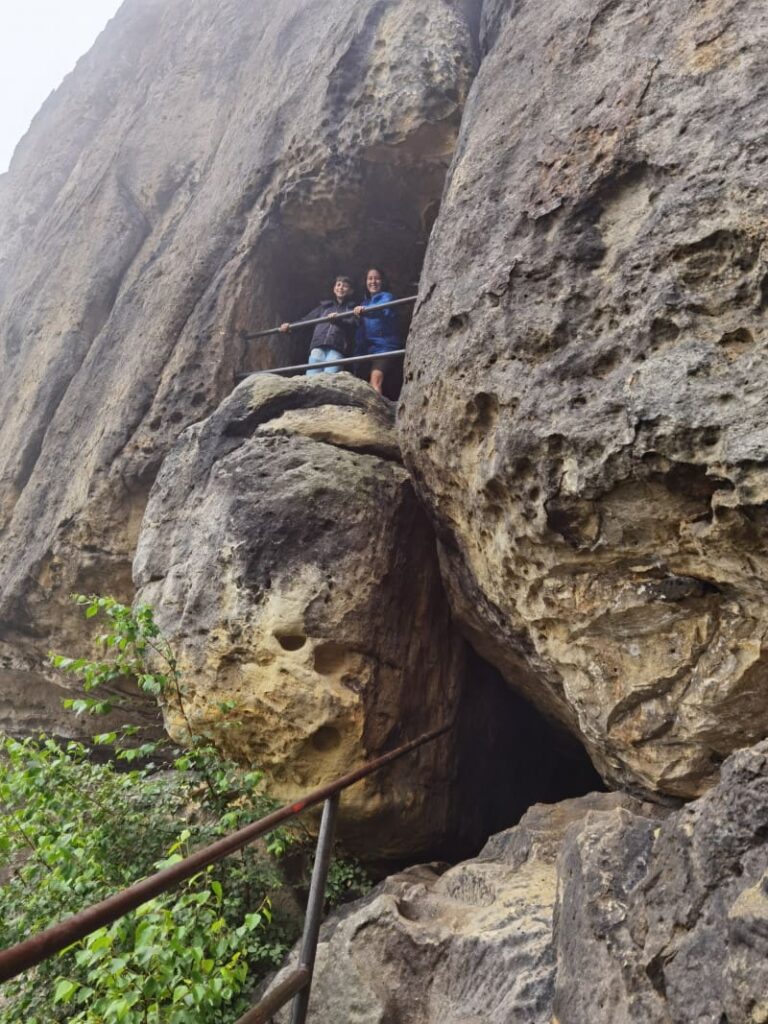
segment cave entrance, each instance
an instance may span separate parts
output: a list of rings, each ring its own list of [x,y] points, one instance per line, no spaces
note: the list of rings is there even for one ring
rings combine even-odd
[[[473,856],[491,835],[514,826],[531,806],[537,803],[551,804],[597,791],[604,792],[607,788],[583,747],[576,738],[543,716],[533,705],[513,691],[495,668],[469,648],[465,697],[460,713],[457,766],[462,826],[439,853],[443,858],[454,861]]]
[[[333,280],[338,273],[350,276],[355,283],[355,297],[362,298],[365,271],[374,266],[385,272],[390,289],[397,298],[416,294],[428,239],[438,211],[446,165],[441,161],[432,162],[412,147],[401,152],[396,148],[377,158],[371,150],[354,170],[347,169],[348,180],[339,189],[322,190],[318,181],[289,193],[270,216],[270,221],[249,260],[238,310],[238,330],[255,331],[302,318],[323,299],[331,297]],[[309,330],[245,343],[240,370],[245,373],[306,362],[311,335]],[[412,315],[412,306],[398,307],[401,337],[404,344]],[[399,395],[397,372],[388,372],[390,397]]]

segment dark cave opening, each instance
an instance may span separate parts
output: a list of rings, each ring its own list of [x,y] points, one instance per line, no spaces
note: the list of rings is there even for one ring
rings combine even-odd
[[[474,855],[491,835],[515,826],[528,808],[537,803],[550,804],[607,788],[580,742],[563,728],[547,719],[528,701],[513,691],[498,671],[470,648],[468,652],[466,689],[460,714],[456,769],[459,781],[458,803],[461,810],[459,827],[438,853],[443,859],[455,861]]]
[[[323,299],[331,297],[333,280],[338,273],[350,276],[355,283],[355,297],[362,298],[365,271],[374,266],[385,272],[389,289],[397,298],[416,294],[426,247],[437,213],[446,167],[442,160],[431,160],[415,146],[406,144],[378,157],[370,154],[354,168],[338,172],[347,179],[343,185],[318,197],[318,182],[285,196],[244,270],[245,277],[236,314],[236,330],[248,332],[271,328],[284,321],[294,322],[303,318]],[[305,363],[312,333],[308,329],[244,343],[239,373]],[[407,337],[412,311],[410,306],[398,308],[402,342]]]

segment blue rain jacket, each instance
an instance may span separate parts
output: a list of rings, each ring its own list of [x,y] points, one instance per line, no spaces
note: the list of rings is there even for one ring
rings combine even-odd
[[[396,309],[389,308],[366,314],[361,317],[357,332],[355,355],[363,355],[392,351],[400,348],[400,339],[399,322]],[[395,300],[391,293],[381,291],[369,297],[361,304],[368,308]]]

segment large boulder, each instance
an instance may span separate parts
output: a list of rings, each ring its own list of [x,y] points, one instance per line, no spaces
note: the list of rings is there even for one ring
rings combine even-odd
[[[272,794],[290,800],[381,753],[455,718],[464,679],[464,643],[453,625],[441,582],[434,536],[399,458],[391,407],[366,384],[346,374],[311,379],[255,375],[240,385],[208,420],[187,429],[165,461],[150,496],[134,562],[138,601],[151,603],[177,657],[184,682],[181,702],[170,693],[165,718],[171,734],[184,741],[190,733],[211,738],[231,757],[267,770]],[[454,733],[427,746],[345,794],[342,805],[345,835],[352,844],[382,858],[426,849],[461,826],[450,817],[458,812]]]
[[[71,591],[100,591],[131,599],[130,565],[148,492],[164,455],[182,428],[206,416],[232,388],[237,370],[300,359],[304,344],[267,341],[247,348],[239,333],[303,315],[329,289],[332,274],[373,260],[393,264],[397,290],[414,288],[476,61],[470,16],[477,3],[410,0],[282,0],[277,4],[237,0],[126,0],[95,45],[40,111],[0,184],[0,642],[0,668],[11,678],[44,677],[46,650],[83,648],[83,625],[66,600]]]
[[[428,253],[409,348],[400,433],[406,461],[440,532],[444,570],[454,608],[478,649],[539,706],[581,735],[603,776],[613,785],[690,797],[711,786],[725,755],[768,734],[768,557],[768,435],[765,419],[768,373],[766,358],[768,173],[763,150],[768,121],[768,10],[760,0],[654,2],[496,0],[486,5],[484,46],[488,50],[467,105],[458,150]]]
[[[764,1024],[768,1019],[768,741],[736,754],[724,766],[720,784],[704,797],[658,824],[626,811],[609,822],[588,817],[568,833],[560,857],[560,893],[556,917],[557,975],[554,1016],[565,1024],[710,1024]]]

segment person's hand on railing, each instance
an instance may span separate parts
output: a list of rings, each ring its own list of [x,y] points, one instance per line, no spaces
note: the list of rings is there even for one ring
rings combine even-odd
[[[364,307],[361,305],[357,305],[359,306],[354,307],[353,311],[356,316],[358,317],[362,316]]]
[[[279,331],[285,333],[290,332],[291,328],[291,324],[287,322],[280,324]]]

